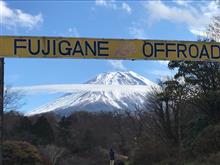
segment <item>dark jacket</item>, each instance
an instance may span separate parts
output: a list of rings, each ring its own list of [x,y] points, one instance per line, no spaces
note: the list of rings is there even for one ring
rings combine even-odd
[[[111,160],[115,160],[115,154],[113,150],[114,149],[110,149],[109,155],[110,159]]]

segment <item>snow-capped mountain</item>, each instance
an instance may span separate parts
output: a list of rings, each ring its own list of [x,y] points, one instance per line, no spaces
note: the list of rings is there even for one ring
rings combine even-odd
[[[132,71],[128,71],[130,72],[112,72],[104,73],[100,74],[93,79],[85,83],[90,84],[96,84],[113,85],[145,85],[150,86],[155,85],[155,83],[136,73]]]
[[[29,116],[43,113],[52,112],[52,111],[58,114],[67,116],[71,114],[72,112],[80,110],[84,110],[92,112],[97,111],[110,111],[118,109],[128,109],[132,110],[137,107],[142,107],[145,100],[146,100],[146,96],[147,92],[153,88],[157,88],[157,84],[156,84],[142,76],[136,73],[130,71],[128,72],[112,72],[104,73],[100,74],[93,79],[92,79],[83,84],[86,85],[90,84],[95,86],[93,87],[98,89],[97,91],[93,89],[92,91],[78,91],[71,93],[69,93],[47,104],[35,109],[32,111],[27,113],[26,115]],[[108,90],[105,89],[104,86],[108,86]],[[123,88],[124,90],[120,90]]]

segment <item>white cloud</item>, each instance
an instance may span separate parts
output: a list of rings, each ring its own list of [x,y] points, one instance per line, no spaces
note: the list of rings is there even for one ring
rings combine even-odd
[[[182,6],[188,6],[188,4],[192,1],[186,0],[174,0],[175,3]]]
[[[105,0],[97,0],[95,1],[96,5],[105,6],[107,6],[107,1]]]
[[[172,71],[164,70],[154,70],[150,73],[156,76],[158,80],[165,81],[170,77],[172,77],[173,74]]]
[[[212,17],[217,15],[220,16],[220,10],[217,6],[218,1],[202,1],[199,3],[194,3],[194,5],[187,5],[188,1],[187,2],[183,1],[178,1],[176,2],[180,4],[178,6],[170,5],[167,3],[160,1],[150,1],[143,4],[149,13],[149,20],[148,20],[150,24],[154,23],[156,21],[162,20],[166,20],[175,23],[179,23],[186,24],[190,32],[197,35],[199,34],[204,35],[204,31],[205,31],[207,26],[211,21]]]
[[[159,60],[160,61],[155,61],[163,65],[169,65],[167,64],[171,61]]]
[[[68,33],[73,36],[75,37],[79,37],[79,33],[77,29],[78,28],[72,27],[74,28],[68,28]]]
[[[147,37],[145,33],[145,30],[142,28],[137,27],[133,26],[134,27],[130,27],[129,30],[130,35],[131,35],[136,38],[139,39],[146,39]]]
[[[120,3],[122,2],[117,2],[114,0],[96,0],[95,3],[97,6],[102,6],[110,9],[117,10],[122,10],[130,14],[132,11],[131,7],[126,3],[124,1],[122,4]],[[121,4],[121,5],[119,5],[119,3]]]
[[[100,6],[109,7],[107,8],[117,9],[117,6],[115,0],[96,0],[95,3],[96,5]]]
[[[69,37],[80,37],[80,34],[77,28],[75,27],[70,27],[66,29],[65,32],[60,32],[62,33],[58,32],[54,32],[54,33],[56,36]]]
[[[31,29],[37,26],[43,22],[43,18],[41,13],[40,13],[36,15],[32,15],[23,11],[19,9],[13,9],[8,6],[6,2],[2,1],[0,1],[0,24],[1,24],[7,28],[11,29],[12,28],[18,27],[22,27],[26,28]]]
[[[124,1],[122,4],[122,9],[129,13],[133,12],[132,11],[131,7],[126,3]]]
[[[45,93],[49,94],[60,93],[70,93],[79,92],[98,91],[119,91],[123,92],[132,91],[146,92],[150,90],[149,86],[141,85],[106,85],[88,84],[52,84],[50,85],[43,85],[27,86],[13,87],[12,90],[15,91],[21,91],[25,94],[28,95],[32,95]]]
[[[111,64],[114,69],[119,70],[127,70],[125,66],[123,65],[123,61],[121,60],[109,60],[108,62]]]
[[[190,32],[197,36],[206,37],[208,36],[207,31],[206,33],[205,28],[193,28],[189,30],[191,31]]]

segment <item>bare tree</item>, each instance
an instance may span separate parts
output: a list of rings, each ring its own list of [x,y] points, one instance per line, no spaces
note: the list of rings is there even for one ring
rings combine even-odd
[[[213,20],[212,23],[210,23],[207,29],[207,37],[211,39],[212,40],[217,41],[215,42],[220,42],[220,16],[215,16],[214,18],[213,16]]]
[[[4,102],[3,107],[4,105],[4,111],[13,111],[18,109],[25,104],[22,102],[23,96],[24,98],[24,93],[22,91],[13,89],[11,86],[7,86],[4,91]]]
[[[65,149],[63,148],[61,148],[52,144],[53,145],[41,146],[40,145],[40,149],[45,156],[49,159],[52,164],[52,165],[56,165],[58,162],[58,161],[64,153],[65,151]]]
[[[151,123],[155,130],[158,130],[157,134],[161,139],[163,141],[167,143],[168,142],[173,145],[173,144],[177,146],[181,146],[182,134],[181,128],[182,114],[182,110],[184,101],[186,93],[184,86],[179,83],[178,81],[174,80],[170,80],[163,82],[161,85],[161,91],[157,90],[153,91],[150,95],[149,93],[148,101],[146,105],[146,108],[150,111],[149,115],[151,119]]]

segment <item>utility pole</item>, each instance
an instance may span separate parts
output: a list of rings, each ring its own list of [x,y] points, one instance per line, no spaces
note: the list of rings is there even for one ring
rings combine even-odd
[[[0,58],[0,165],[3,165],[3,139],[4,141],[3,136],[3,120],[4,112],[3,114],[4,104],[4,58]]]

